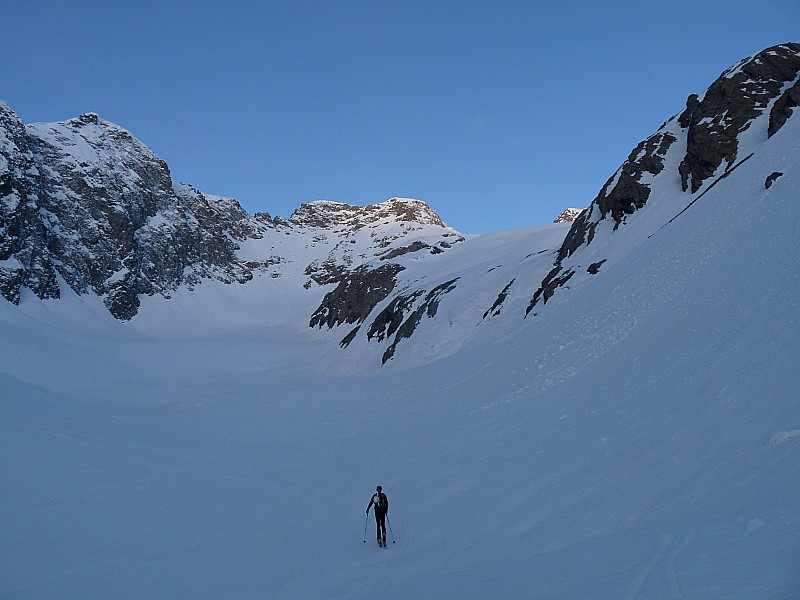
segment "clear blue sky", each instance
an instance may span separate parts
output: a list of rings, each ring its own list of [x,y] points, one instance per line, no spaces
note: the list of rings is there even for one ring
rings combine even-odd
[[[688,94],[703,91],[728,65],[775,43],[800,40],[800,4],[797,0],[584,2],[424,1],[296,1],[276,2],[6,0],[0,42],[0,94],[26,122],[63,120],[91,111],[126,128],[168,162],[174,177],[207,192],[236,197],[248,211],[287,216],[302,202],[323,199],[366,205],[400,195],[424,199],[451,225],[464,232],[479,233],[549,222],[566,206],[585,207],[634,146],[682,108]]]

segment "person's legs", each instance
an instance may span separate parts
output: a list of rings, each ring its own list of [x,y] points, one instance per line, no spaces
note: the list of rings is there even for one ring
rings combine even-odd
[[[379,531],[378,535],[380,539],[382,533],[382,539],[385,543],[386,539],[386,523],[385,521],[386,517],[385,513],[380,515],[379,527]]]

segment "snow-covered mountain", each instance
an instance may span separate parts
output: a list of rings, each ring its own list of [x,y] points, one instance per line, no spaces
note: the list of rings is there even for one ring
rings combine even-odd
[[[273,277],[300,268],[318,285],[338,281],[344,273],[373,258],[387,260],[407,252],[440,252],[464,238],[450,228],[423,202],[396,198],[375,206],[357,207],[331,202],[316,202],[301,206],[287,221],[264,213],[250,217],[235,200],[201,193],[190,186],[173,182],[167,165],[127,131],[90,113],[62,123],[24,125],[6,103],[0,103],[0,180],[2,236],[0,242],[0,291],[5,299],[18,304],[22,287],[29,289],[40,299],[60,298],[63,283],[78,294],[92,293],[102,298],[111,313],[120,320],[131,320],[138,312],[140,297],[158,294],[166,298],[182,286],[192,288],[205,280],[240,284],[251,280],[256,272],[267,272]]]
[[[378,592],[384,598],[709,598],[787,600],[800,595],[800,404],[800,268],[800,43],[775,46],[737,63],[638,146],[575,220],[477,236],[461,236],[420,201],[397,199],[363,208],[322,201],[301,206],[289,219],[247,214],[235,203],[173,182],[164,164],[128,133],[91,115],[54,125],[24,125],[4,106],[0,147],[0,279],[5,302],[0,302],[0,506],[0,597],[369,598]],[[390,548],[374,547],[374,522],[363,511],[379,482],[390,499]]]
[[[762,149],[766,142],[782,128],[800,102],[800,44],[786,44],[768,49],[729,68],[700,96],[693,94],[687,100],[685,109],[662,125],[657,132],[639,144],[574,224],[560,248],[553,268],[532,299],[529,310],[534,308],[540,300],[545,303],[555,290],[583,269],[579,276],[594,275],[608,257],[604,254],[623,244],[609,236],[637,215],[634,237],[650,236],[672,223],[716,185],[743,165]],[[779,169],[784,158],[776,157],[773,171],[765,174],[755,173],[748,175],[765,183],[781,176]],[[604,240],[592,245],[596,235]],[[678,181],[683,194],[676,193]],[[648,211],[641,211],[649,202]]]
[[[511,295],[538,279],[524,314],[537,313],[561,286],[597,276],[602,267],[624,256],[638,242],[670,224],[721,181],[752,158],[788,121],[797,102],[799,59],[795,43],[773,47],[728,69],[702,94],[688,97],[686,108],[638,145],[585,211],[568,209],[555,222],[574,223],[556,249],[533,242],[520,256],[497,258],[506,264],[480,267],[498,271],[488,279],[460,269],[461,253],[443,261],[419,261],[453,248],[466,237],[447,227],[431,208],[421,201],[396,198],[364,208],[326,201],[302,205],[288,220],[262,213],[251,217],[234,200],[206,194],[172,181],[167,165],[129,133],[91,113],[59,124],[23,125],[7,105],[0,106],[3,128],[3,235],[0,256],[0,290],[6,299],[17,304],[23,286],[42,299],[60,297],[59,277],[77,294],[96,293],[117,319],[130,320],[138,313],[142,297],[157,295],[167,299],[182,287],[192,290],[203,281],[245,284],[257,275],[275,278],[304,274],[304,288],[324,286],[323,297],[314,289],[316,308],[298,318],[317,328],[346,329],[338,338],[343,348],[355,342],[377,347],[384,363],[395,356],[397,347],[463,288],[472,311],[460,316],[469,329],[498,314]],[[441,345],[442,332],[426,335],[425,345]],[[780,177],[778,165],[762,179]],[[540,255],[557,249],[555,260]],[[623,226],[627,233],[613,236]]]
[[[17,304],[22,286],[42,299],[61,297],[62,282],[81,295],[90,292],[101,296],[113,315],[126,320],[136,315],[139,294],[167,293],[182,284],[190,285],[205,277],[242,282],[253,276],[246,267],[235,260],[235,241],[252,232],[247,216],[236,204],[219,198],[212,201],[190,188],[175,189],[166,164],[124,130],[90,113],[63,123],[24,125],[5,103],[0,104],[0,180],[2,184],[2,238],[0,288],[5,299]]]
[[[366,319],[373,322],[365,337],[370,340],[398,330],[383,356],[384,361],[391,357],[400,338],[410,336],[425,313],[430,318],[444,294],[459,295],[458,288],[466,288],[458,305],[471,304],[472,313],[467,331],[500,312],[512,297],[531,293],[524,316],[537,315],[560,287],[590,285],[592,280],[601,276],[601,271],[630,258],[650,238],[672,226],[719,184],[739,169],[741,177],[757,184],[751,192],[755,197],[783,176],[789,158],[783,149],[773,151],[769,142],[785,125],[800,102],[800,44],[787,44],[770,48],[727,69],[702,95],[690,95],[685,109],[664,123],[653,135],[638,144],[584,212],[564,211],[575,219],[557,218],[556,223],[573,222],[565,237],[554,246],[530,246],[538,254],[526,253],[498,258],[498,265],[485,264],[494,271],[493,278],[505,273],[505,279],[493,284],[486,281],[484,273],[472,275],[449,270],[445,275],[425,273],[425,287],[406,281],[404,291],[389,299],[381,312]],[[452,337],[439,332],[427,335],[422,343],[427,346]],[[480,293],[496,285],[494,301],[489,305]],[[762,154],[760,162],[768,165],[760,168],[745,163]],[[532,276],[541,282],[529,292]],[[734,220],[740,213],[733,211],[727,217]],[[467,280],[481,277],[480,285]],[[355,331],[351,331],[345,339],[349,342]],[[448,259],[459,260],[458,253]]]

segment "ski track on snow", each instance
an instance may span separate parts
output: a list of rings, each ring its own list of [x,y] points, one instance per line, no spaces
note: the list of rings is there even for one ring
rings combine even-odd
[[[641,569],[632,581],[623,600],[635,600],[639,597],[648,581],[659,567],[663,568],[665,576],[669,585],[670,600],[680,600],[684,598],[675,568],[675,564],[680,554],[694,541],[696,534],[694,529],[689,529],[679,543],[673,544],[675,537],[674,533],[670,532],[662,534],[658,547],[650,559]]]

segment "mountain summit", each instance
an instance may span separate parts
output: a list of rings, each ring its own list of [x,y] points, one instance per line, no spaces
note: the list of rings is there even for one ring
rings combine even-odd
[[[384,202],[363,207],[328,201],[318,201],[301,205],[291,216],[289,221],[295,225],[328,229],[334,229],[338,227],[347,227],[354,231],[367,225],[379,223],[387,224],[404,222],[447,227],[440,217],[424,201],[413,199],[393,198]]]
[[[40,299],[61,297],[61,281],[78,294],[92,293],[100,296],[110,312],[119,320],[128,321],[138,313],[141,296],[161,295],[166,298],[182,286],[192,288],[205,280],[240,284],[252,280],[255,272],[288,262],[285,237],[274,235],[277,230],[303,239],[311,231],[315,240],[308,246],[320,250],[296,258],[314,283],[331,283],[356,262],[350,245],[326,251],[322,239],[332,244],[334,235],[347,237],[371,226],[375,248],[358,247],[362,258],[404,248],[408,251],[424,248],[440,252],[462,238],[450,228],[423,201],[397,198],[362,208],[333,202],[304,203],[287,221],[263,213],[250,217],[235,200],[203,193],[190,186],[173,182],[168,165],[127,131],[91,113],[60,123],[25,125],[5,102],[0,107],[0,294],[11,303],[20,302],[20,289],[27,288]],[[266,238],[274,242],[264,255],[249,254],[245,260],[236,253],[246,241]],[[414,237],[421,227],[433,227],[443,239],[424,242]],[[404,245],[397,240],[412,238]]]

